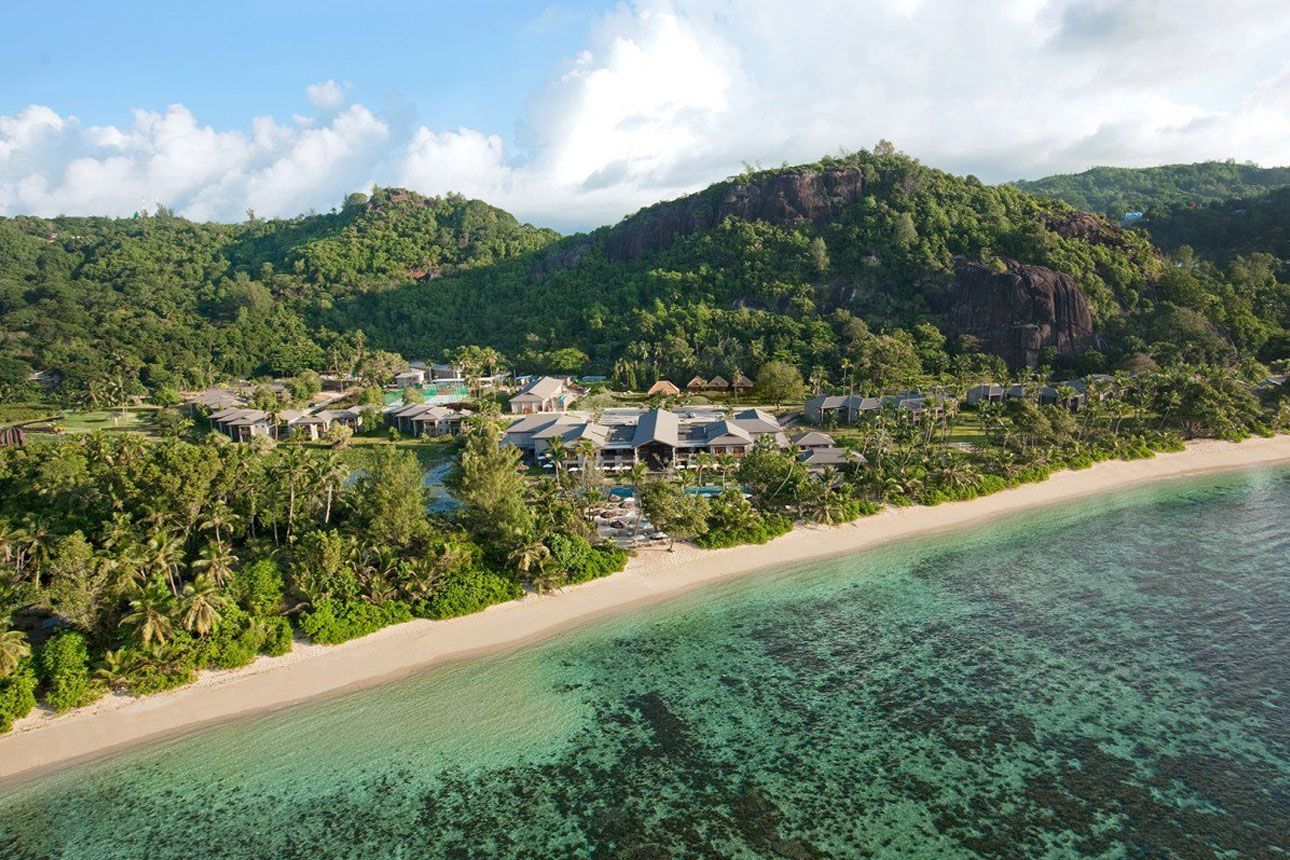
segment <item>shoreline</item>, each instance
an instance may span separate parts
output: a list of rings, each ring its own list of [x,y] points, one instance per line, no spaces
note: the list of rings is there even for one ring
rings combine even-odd
[[[515,649],[589,622],[680,595],[702,586],[765,570],[853,553],[898,540],[958,529],[1000,516],[1158,481],[1290,462],[1290,435],[1232,443],[1207,440],[1190,443],[1185,451],[1158,455],[1148,460],[1103,462],[1085,470],[1060,472],[1041,483],[1025,485],[976,499],[930,507],[884,508],[880,513],[840,526],[802,526],[766,544],[710,550],[679,544],[674,553],[657,547],[640,551],[622,572],[547,595],[530,595],[468,616],[442,621],[416,619],[334,647],[297,643],[292,652],[278,658],[262,657],[242,669],[203,672],[195,684],[140,699],[111,693],[90,706],[57,716],[38,710],[16,722],[12,732],[0,736],[0,789],[66,764],[93,759],[146,742],[196,731],[214,724],[376,684],[432,666]]]

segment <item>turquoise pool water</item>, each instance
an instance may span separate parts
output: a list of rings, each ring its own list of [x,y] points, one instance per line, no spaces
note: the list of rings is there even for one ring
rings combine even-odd
[[[588,627],[514,654],[434,670],[384,686],[244,720],[43,777],[0,792],[0,858],[685,857],[1287,857],[1290,830],[1290,472],[1265,470],[1168,484],[1006,519],[984,528],[743,580]]]

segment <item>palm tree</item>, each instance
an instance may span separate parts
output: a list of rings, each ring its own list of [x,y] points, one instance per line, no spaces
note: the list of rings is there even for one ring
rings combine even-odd
[[[0,678],[7,677],[15,672],[24,659],[30,655],[31,650],[25,634],[16,630],[9,630],[0,635]]]
[[[717,461],[715,457],[705,451],[701,451],[695,458],[696,476],[696,482],[700,487],[704,483],[703,478],[705,470],[711,469],[717,465]]]
[[[95,678],[114,688],[122,687],[138,667],[139,661],[137,651],[126,648],[106,651],[103,656],[102,663],[94,672]]]
[[[215,508],[199,526],[200,531],[213,530],[216,544],[222,546],[223,542],[223,536],[226,531],[232,536],[232,530],[239,518],[227,505],[220,503]]]
[[[209,543],[199,552],[199,558],[192,563],[192,569],[202,571],[214,577],[217,583],[222,587],[238,560],[231,550],[218,543]]]
[[[315,462],[314,477],[318,484],[323,490],[323,525],[329,524],[336,491],[342,486],[349,475],[349,468],[339,454],[333,451],[328,451],[323,457]]]
[[[47,526],[28,513],[23,520],[23,527],[14,533],[14,538],[19,548],[17,571],[20,578],[25,567],[30,567],[30,577],[33,584],[38,584],[41,568],[48,559],[52,544],[52,537]]]
[[[510,554],[509,559],[520,573],[528,574],[536,568],[540,568],[550,557],[550,549],[540,541],[534,541],[520,546]]]
[[[281,473],[287,488],[287,535],[294,534],[294,522],[296,511],[296,504],[299,491],[310,476],[312,459],[308,450],[301,447],[290,447],[281,461]]]
[[[161,531],[154,534],[148,543],[144,560],[149,576],[163,576],[169,585],[174,597],[179,597],[178,575],[181,553],[181,547],[169,532]]]
[[[586,438],[582,438],[577,441],[573,447],[574,454],[579,458],[579,464],[584,470],[595,465],[597,452],[597,448],[595,444],[592,440]]]
[[[549,440],[547,454],[554,466],[554,475],[558,485],[561,481],[561,471],[566,460],[569,454],[569,449],[563,438],[557,435]]]
[[[200,637],[207,635],[221,620],[221,614],[228,604],[228,598],[221,593],[218,585],[209,574],[201,574],[191,583],[185,585],[180,607],[180,621],[184,628]]]
[[[133,626],[142,644],[146,647],[150,645],[162,645],[171,638],[173,631],[171,620],[171,612],[173,608],[173,599],[164,582],[158,578],[153,578],[143,587],[136,592],[136,596],[128,602],[132,612],[122,618],[120,624]]]

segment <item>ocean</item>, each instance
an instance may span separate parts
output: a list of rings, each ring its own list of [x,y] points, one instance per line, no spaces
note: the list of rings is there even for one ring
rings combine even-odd
[[[1000,519],[987,525],[740,579],[586,626],[521,651],[443,667],[364,690],[280,710],[138,748],[0,789],[0,858],[49,858],[383,858],[482,857],[1286,858],[1290,849],[1290,470],[1265,469],[1163,483]]]

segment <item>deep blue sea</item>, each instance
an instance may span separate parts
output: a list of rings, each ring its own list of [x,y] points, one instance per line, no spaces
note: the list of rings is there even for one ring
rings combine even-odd
[[[242,720],[0,789],[0,859],[497,857],[1290,858],[1290,471],[1262,470],[1164,484],[1003,519],[987,526],[740,580],[584,628],[517,653],[450,666],[363,691]]]

